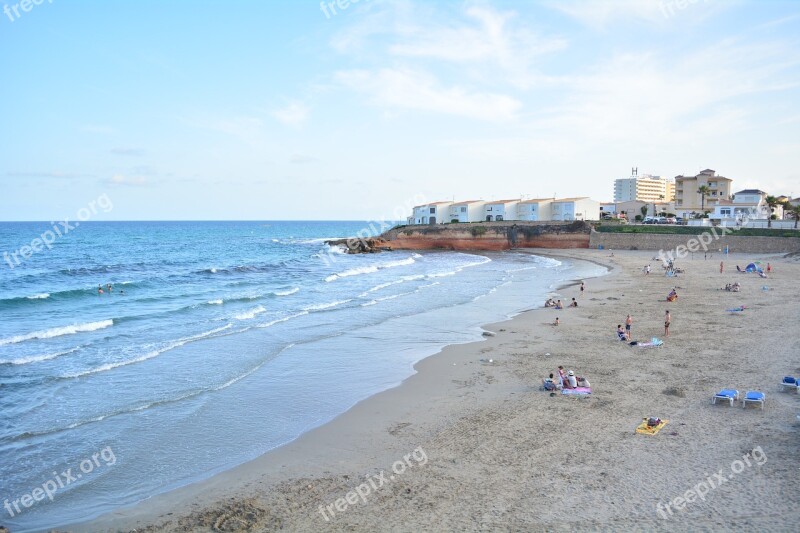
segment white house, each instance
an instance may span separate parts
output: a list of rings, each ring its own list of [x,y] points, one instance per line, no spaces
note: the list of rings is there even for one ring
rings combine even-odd
[[[551,206],[551,216],[553,221],[593,220],[600,220],[600,203],[587,197],[578,197],[576,198],[566,198],[553,200]]]
[[[487,202],[479,200],[475,200],[473,201],[468,201],[458,202],[451,204],[449,215],[447,222],[461,222],[463,223],[484,221],[484,207]]]
[[[613,202],[600,202],[600,213],[601,217],[605,215],[616,217],[617,213],[617,204]]]
[[[517,220],[528,221],[549,221],[551,218],[551,204],[553,200],[551,197],[547,199],[532,199],[521,201],[517,204]]]
[[[752,220],[765,220],[769,219],[772,213],[770,208],[766,203],[767,193],[756,189],[747,189],[735,193],[733,200],[720,200],[714,208],[713,212],[709,214],[709,219],[718,220],[723,224],[731,222],[741,223],[743,219]]]
[[[517,206],[520,201],[518,198],[514,200],[504,200],[488,202],[484,205],[484,213],[486,221],[492,221],[515,220],[517,213]]]
[[[435,202],[414,207],[413,212],[414,224],[441,224],[449,221],[448,217],[450,213],[450,207],[453,202]]]

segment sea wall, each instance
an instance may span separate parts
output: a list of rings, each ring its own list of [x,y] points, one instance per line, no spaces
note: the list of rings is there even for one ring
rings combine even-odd
[[[588,248],[591,226],[584,222],[538,222],[509,221],[505,222],[459,223],[424,226],[420,225],[404,226],[390,230],[380,236],[382,243],[392,249],[414,250],[419,249],[476,250],[505,250],[515,248]]]
[[[674,234],[618,233],[607,233],[592,231],[590,235],[590,248],[597,248],[601,246],[606,249],[633,250],[673,250],[679,246],[686,246],[692,241],[698,241],[699,236]],[[734,234],[720,235],[715,239],[712,234],[710,243],[707,236],[702,239],[708,243],[707,247],[709,251],[722,251],[727,246],[730,253],[787,253],[800,251],[800,238],[786,237],[740,236]],[[699,242],[695,251],[704,252]]]

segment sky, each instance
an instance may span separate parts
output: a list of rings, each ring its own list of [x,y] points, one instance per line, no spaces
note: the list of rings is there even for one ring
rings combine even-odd
[[[588,196],[600,201],[612,201],[614,179],[628,177],[632,169],[669,178],[710,168],[733,180],[733,190],[759,188],[771,194],[800,196],[800,0],[594,0],[490,1],[332,0],[215,1],[0,0],[0,220],[64,220],[105,196],[114,208],[93,213],[95,220],[397,220],[426,201]]]

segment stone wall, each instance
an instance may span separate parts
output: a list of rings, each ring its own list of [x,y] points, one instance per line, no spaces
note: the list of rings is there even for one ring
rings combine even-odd
[[[703,242],[707,243],[707,250],[712,251],[724,250],[727,245],[730,253],[787,253],[800,251],[800,238],[786,237],[758,237],[731,235],[719,235],[716,240],[711,233],[703,237],[690,235],[668,234],[657,234],[605,233],[592,231],[590,237],[590,248],[597,248],[601,246],[606,249],[631,250],[661,250],[668,251],[682,245],[687,246],[693,241],[697,243],[689,251],[703,251]]]

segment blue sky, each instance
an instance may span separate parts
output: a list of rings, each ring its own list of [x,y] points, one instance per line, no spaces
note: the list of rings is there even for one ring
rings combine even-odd
[[[0,220],[63,220],[105,193],[113,202],[113,211],[97,213],[96,220],[249,219],[390,219],[420,198],[429,200],[588,195],[602,201],[613,199],[613,179],[628,176],[633,165],[642,172],[671,177],[710,168],[734,180],[734,190],[756,186],[773,194],[800,194],[800,2],[715,0],[500,1],[434,2],[363,0],[322,8],[318,1],[116,1],[46,0],[23,11],[18,0],[0,0],[7,8],[0,16]]]

